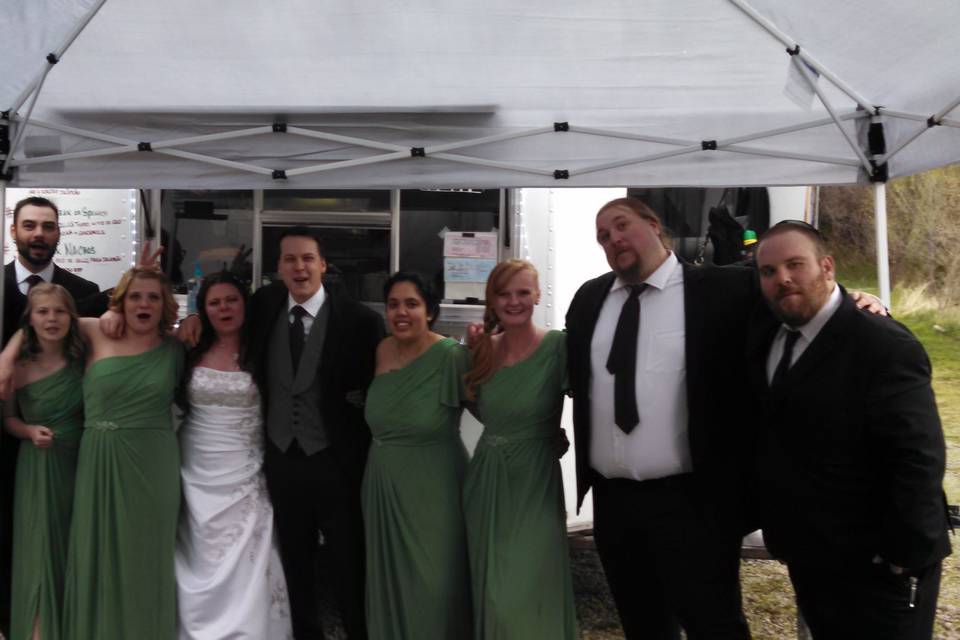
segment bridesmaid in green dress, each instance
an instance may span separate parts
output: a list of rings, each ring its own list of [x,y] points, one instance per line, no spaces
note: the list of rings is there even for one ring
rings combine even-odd
[[[471,624],[468,562],[461,504],[461,492],[466,453],[459,436],[460,384],[466,353],[458,344],[429,330],[440,308],[435,297],[426,289],[418,276],[402,273],[394,274],[385,287],[387,325],[392,335],[381,341],[376,354],[376,376],[367,393],[365,413],[373,436],[362,492],[367,560],[366,615],[370,640],[461,640],[470,637]]]
[[[25,441],[20,448],[16,470],[13,537],[11,640],[59,640],[68,636],[61,631],[60,620],[77,457],[84,418],[81,385],[85,346],[80,336],[75,305],[67,290],[57,284],[38,284],[30,290],[22,323],[12,381],[16,393],[4,406],[5,425],[11,434]]]
[[[468,468],[464,488],[464,507],[467,526],[475,619],[474,636],[475,640],[572,640],[578,636],[569,562],[562,478],[557,456],[559,443],[567,443],[560,428],[566,373],[566,336],[560,331],[545,331],[532,323],[532,314],[540,296],[537,273],[532,264],[521,260],[507,260],[495,266],[487,281],[484,333],[472,347],[473,367],[465,377],[467,398],[476,402],[476,413],[485,427]]]
[[[126,328],[122,337],[114,340],[102,333],[97,319],[81,319],[81,328],[91,347],[83,387],[86,416],[77,469],[73,522],[68,555],[63,628],[69,638],[107,640],[172,640],[176,635],[176,596],[174,570],[174,553],[180,496],[179,450],[171,419],[171,402],[184,365],[180,343],[164,335],[176,317],[177,306],[164,275],[148,267],[135,267],[124,274],[114,291],[111,308],[123,314]]]

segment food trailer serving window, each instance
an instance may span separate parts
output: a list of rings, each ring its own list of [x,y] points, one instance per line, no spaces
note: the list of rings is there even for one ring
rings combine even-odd
[[[248,190],[219,191],[211,190],[164,190],[162,196],[162,222],[161,241],[164,246],[163,267],[178,292],[185,294],[188,282],[197,267],[204,274],[214,273],[226,268],[232,268],[248,281],[253,275],[248,250],[252,247],[253,233],[253,192]]]
[[[400,195],[400,206],[399,269],[419,272],[436,287],[446,302],[465,302],[464,287],[452,287],[444,267],[444,233],[449,232],[462,232],[473,233],[498,232],[501,207],[501,191],[489,190],[429,191],[423,190],[403,190]],[[474,294],[470,298],[482,298],[482,286],[476,286]],[[476,272],[476,279],[485,281],[485,272],[479,268]]]

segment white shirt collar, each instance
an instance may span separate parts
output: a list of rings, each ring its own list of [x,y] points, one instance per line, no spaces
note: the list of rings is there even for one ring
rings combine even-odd
[[[300,305],[312,317],[316,317],[325,301],[325,289],[322,284],[317,292],[309,299],[302,303],[297,303],[288,292],[288,312],[295,306]]]
[[[25,268],[20,261],[19,257],[14,259],[15,271],[18,285],[24,283],[27,278],[35,273]],[[54,271],[54,264],[52,260],[42,269],[35,274],[43,278],[44,282],[48,283],[52,282]]]
[[[834,314],[839,307],[842,301],[842,297],[840,291],[840,287],[834,282],[834,287],[826,302],[810,321],[799,327],[791,327],[785,324],[783,326],[788,330],[798,330],[807,342],[813,342],[814,339]]]
[[[680,262],[671,250],[662,264],[643,282],[656,289],[661,290],[665,289],[676,268],[679,268]],[[617,276],[611,289],[612,292],[630,285],[627,283]]]

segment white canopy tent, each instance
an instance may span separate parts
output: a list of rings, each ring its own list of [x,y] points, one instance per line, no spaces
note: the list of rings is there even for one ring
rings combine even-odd
[[[703,186],[879,183],[878,202],[886,179],[960,161],[960,65],[955,50],[960,4],[953,0],[914,3],[891,0],[638,0],[433,1],[228,0],[2,0],[4,38],[0,39],[0,108],[7,111],[0,138],[6,182],[13,186],[184,188],[332,188],[598,186]]]

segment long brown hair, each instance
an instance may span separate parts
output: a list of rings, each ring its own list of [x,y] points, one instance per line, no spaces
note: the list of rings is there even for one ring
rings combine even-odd
[[[130,286],[134,280],[140,279],[147,280],[155,280],[161,283],[161,292],[163,305],[162,316],[159,328],[161,334],[165,334],[177,320],[178,305],[172,294],[169,281],[164,274],[151,267],[136,266],[126,271],[114,289],[110,303],[110,308],[122,314],[124,301]]]
[[[524,271],[529,271],[538,282],[538,273],[534,265],[528,261],[519,259],[507,259],[497,264],[488,276],[485,292],[484,334],[470,348],[473,366],[464,376],[466,387],[466,395],[469,400],[475,400],[477,388],[490,379],[495,372],[495,362],[492,335],[501,325],[493,306],[497,296],[507,285],[513,277]]]
[[[84,365],[86,353],[86,345],[81,337],[79,329],[78,314],[74,300],[70,293],[61,285],[50,283],[41,283],[31,288],[28,293],[26,307],[22,316],[20,325],[24,333],[24,340],[17,358],[23,360],[34,360],[40,352],[40,346],[39,339],[35,330],[31,323],[31,315],[38,297],[43,296],[58,296],[66,308],[70,317],[70,325],[67,335],[63,338],[62,352],[68,366],[80,369]]]
[[[608,209],[615,207],[621,207],[630,211],[639,217],[646,220],[656,222],[660,230],[660,241],[662,245],[667,251],[671,251],[673,247],[672,239],[669,231],[664,225],[658,214],[648,205],[640,199],[633,197],[622,197],[610,201],[603,205],[598,211],[596,215],[598,216]]]

